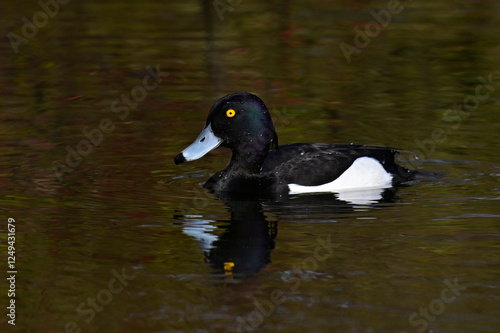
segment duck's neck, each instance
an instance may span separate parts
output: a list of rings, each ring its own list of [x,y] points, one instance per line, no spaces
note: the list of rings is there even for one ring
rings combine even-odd
[[[242,150],[233,150],[233,154],[230,162],[226,170],[245,172],[247,173],[256,174],[260,173],[261,168],[267,155],[269,150],[269,145],[263,150],[252,149]]]

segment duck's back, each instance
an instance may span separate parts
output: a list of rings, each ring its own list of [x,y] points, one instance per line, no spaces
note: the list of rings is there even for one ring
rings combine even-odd
[[[347,171],[353,164],[357,160],[363,158],[373,159],[374,164],[379,164],[387,173],[391,175],[394,183],[400,183],[409,180],[415,176],[415,171],[404,168],[395,163],[395,155],[399,150],[387,147],[341,144],[304,143],[290,144],[281,146],[277,149],[271,149],[262,167],[262,173],[275,173],[281,181],[308,186],[317,186],[334,181]]]

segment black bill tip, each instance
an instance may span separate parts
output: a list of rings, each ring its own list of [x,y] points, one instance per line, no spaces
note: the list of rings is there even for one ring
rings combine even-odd
[[[178,165],[184,163],[186,160],[183,154],[184,153],[181,153],[177,155],[174,159],[175,164]]]

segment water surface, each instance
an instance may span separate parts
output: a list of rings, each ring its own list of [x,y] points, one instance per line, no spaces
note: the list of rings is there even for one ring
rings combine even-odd
[[[0,46],[0,167],[2,234],[7,234],[7,218],[16,218],[17,294],[16,332],[249,332],[495,332],[499,324],[500,222],[499,86],[499,7],[495,1],[465,2],[401,1],[403,8],[348,60],[341,51],[341,42],[355,47],[356,29],[363,31],[376,14],[387,8],[387,2],[283,2],[242,1],[223,13],[222,21],[210,1],[124,3],[115,1],[68,2],[15,53],[7,37]],[[417,152],[419,160],[401,156],[407,166],[444,173],[444,178],[385,192],[382,199],[362,203],[343,200],[334,194],[297,196],[280,200],[236,200],[216,197],[202,189],[203,182],[226,165],[231,154],[222,148],[195,162],[175,166],[172,158],[193,141],[201,129],[214,100],[233,91],[251,91],[263,98],[273,115],[281,144],[296,142],[348,142],[387,145]],[[23,17],[30,19],[42,9],[37,2],[20,1],[1,6],[3,32],[22,36]],[[3,330],[14,331],[4,314],[0,322]],[[7,244],[2,242],[2,258],[7,261]],[[69,152],[81,150],[80,159]]]

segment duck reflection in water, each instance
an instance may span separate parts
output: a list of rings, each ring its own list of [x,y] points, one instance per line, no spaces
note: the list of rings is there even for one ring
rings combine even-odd
[[[183,232],[197,240],[208,264],[214,269],[214,273],[223,276],[227,279],[239,279],[251,276],[258,272],[271,262],[271,252],[275,247],[275,240],[278,234],[278,221],[285,220],[301,219],[312,214],[316,216],[325,216],[328,221],[332,222],[341,217],[360,209],[365,210],[370,207],[366,205],[356,205],[338,199],[332,194],[317,194],[311,195],[292,196],[286,200],[279,201],[259,198],[251,198],[244,200],[240,197],[229,196],[219,197],[226,205],[230,214],[230,220],[215,220],[202,219],[198,216],[182,215],[176,217],[182,221]],[[387,189],[377,203],[383,202],[388,203],[394,201],[395,191]],[[273,215],[272,219],[266,216],[266,212]]]
[[[263,213],[261,203],[256,200],[248,201],[225,201],[231,214],[230,220],[217,221],[193,219],[185,219],[183,226],[183,232],[191,236],[197,240],[205,256],[205,261],[213,267],[216,273],[222,273],[229,278],[247,276],[257,272],[270,262],[270,255],[277,233],[277,221],[269,222]]]

